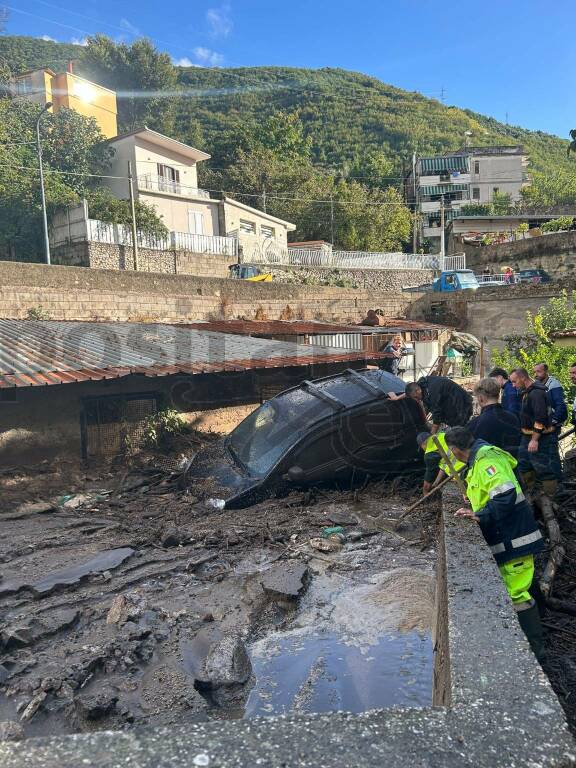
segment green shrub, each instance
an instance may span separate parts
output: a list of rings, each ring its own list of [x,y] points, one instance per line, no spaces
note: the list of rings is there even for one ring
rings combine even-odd
[[[568,230],[572,227],[574,220],[573,216],[561,216],[557,218],[546,222],[541,225],[541,230],[544,232],[555,232]]]

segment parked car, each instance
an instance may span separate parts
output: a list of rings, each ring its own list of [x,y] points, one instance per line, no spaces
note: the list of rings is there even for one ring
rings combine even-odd
[[[184,483],[195,496],[212,497],[215,507],[240,508],[272,495],[285,492],[294,486],[302,487],[337,483],[342,487],[349,487],[369,477],[390,473],[397,475],[416,470],[421,464],[415,437],[425,426],[423,410],[412,398],[393,401],[386,396],[391,392],[399,394],[405,390],[405,382],[391,374],[377,369],[365,369],[361,371],[352,370],[313,381],[307,381],[268,400],[245,419],[224,439],[198,453],[184,475]]]
[[[540,283],[546,283],[551,282],[551,278],[545,270],[541,269],[524,269],[526,270],[521,270],[515,273],[515,281],[519,283],[525,282]]]

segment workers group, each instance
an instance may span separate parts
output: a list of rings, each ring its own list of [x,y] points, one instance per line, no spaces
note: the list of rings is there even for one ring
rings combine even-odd
[[[539,591],[534,576],[534,555],[543,550],[543,538],[525,494],[537,491],[552,499],[556,494],[562,475],[558,436],[568,414],[563,388],[558,380],[549,373],[548,365],[543,362],[534,366],[533,375],[523,368],[516,368],[509,373],[501,368],[495,368],[475,385],[474,393],[481,412],[472,419],[473,403],[471,395],[450,379],[440,376],[423,378],[406,386],[405,394],[391,398],[405,397],[417,400],[432,422],[429,431],[417,435],[418,446],[424,451],[425,473],[423,491],[430,494],[449,474],[457,473],[465,484],[467,505],[456,512],[457,517],[471,518],[478,523],[495,559],[521,625],[537,657],[542,658],[542,632],[537,602]],[[576,362],[570,369],[571,380],[576,385]],[[572,420],[576,425],[576,400]]]

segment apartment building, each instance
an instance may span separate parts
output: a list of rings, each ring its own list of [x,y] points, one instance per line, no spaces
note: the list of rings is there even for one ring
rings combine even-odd
[[[486,204],[491,202],[497,194],[508,194],[513,202],[520,200],[522,188],[530,183],[527,173],[528,158],[522,146],[467,147],[445,155],[415,158],[412,170],[406,178],[406,196],[420,215],[419,243],[428,242],[431,252],[440,254],[442,247],[442,217],[446,227],[452,220],[460,216],[464,207],[473,204]]]
[[[63,107],[71,109],[86,117],[94,117],[104,137],[111,138],[117,134],[117,106],[116,93],[73,73],[71,65],[68,71],[57,73],[48,68],[44,68],[20,73],[9,82],[13,98],[24,98],[42,106],[52,103],[51,111],[56,113]]]

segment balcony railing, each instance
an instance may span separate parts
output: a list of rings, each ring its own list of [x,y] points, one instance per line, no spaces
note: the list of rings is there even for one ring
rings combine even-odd
[[[153,174],[145,174],[138,177],[138,189],[166,193],[193,198],[197,198],[210,199],[210,194],[208,191],[195,187],[180,184],[180,182],[173,181]]]
[[[238,243],[235,238],[192,234],[188,233],[172,232],[165,236],[156,236],[141,232],[137,232],[138,246],[153,250],[184,250],[199,254],[224,255],[236,258],[238,251]],[[132,232],[131,227],[127,225],[102,222],[97,220],[88,219],[88,237],[89,241],[128,246],[132,246]]]

